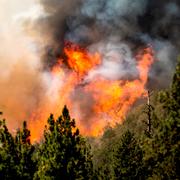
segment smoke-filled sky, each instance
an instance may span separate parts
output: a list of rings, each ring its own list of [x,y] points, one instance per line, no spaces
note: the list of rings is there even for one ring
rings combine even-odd
[[[52,67],[56,64],[58,59],[64,56],[63,48],[66,41],[77,43],[86,48],[91,52],[97,51],[102,55],[103,59],[101,66],[91,71],[85,79],[85,83],[92,81],[97,76],[102,76],[109,80],[126,79],[133,79],[138,75],[134,58],[138,50],[151,45],[155,53],[155,62],[149,74],[149,79],[148,88],[153,89],[167,87],[170,82],[180,48],[180,1],[176,0],[76,0],[0,0],[0,97],[0,110],[4,112],[4,116],[8,118],[8,125],[12,128],[17,127],[23,119],[28,119],[33,111],[44,103],[49,97],[50,92],[55,92],[51,88],[56,89],[54,81],[49,73]],[[81,90],[76,89],[72,97],[73,101],[78,101],[82,94]],[[87,115],[86,109],[83,115]],[[88,95],[86,100],[89,101]]]
[[[152,71],[151,76],[159,85],[159,87],[165,87],[168,79],[170,81],[170,75],[174,67],[178,50],[180,46],[180,36],[179,32],[180,28],[180,2],[177,0],[162,0],[158,1],[154,0],[75,0],[60,0],[62,1],[54,0],[38,0],[44,11],[44,15],[39,17],[36,21],[30,19],[26,21],[25,26],[26,31],[33,32],[33,35],[39,38],[41,36],[43,40],[44,52],[43,51],[44,67],[51,67],[55,63],[57,58],[61,55],[64,40],[72,41],[88,47],[89,48],[101,48],[103,55],[106,48],[106,55],[111,51],[119,52],[120,47],[128,46],[131,52],[135,52],[139,48],[144,45],[151,44],[156,51],[156,57],[160,60],[156,63],[156,67]]]
[[[35,50],[35,46],[30,38],[25,35],[22,31],[21,20],[28,12],[33,14],[33,8],[34,4],[28,0],[12,0],[0,0],[0,58],[0,108],[4,113],[5,117],[9,118],[8,124],[13,124],[19,125],[18,121],[19,122],[28,117],[29,110],[34,107],[38,100],[38,92],[44,88],[41,85],[41,74],[39,70],[41,65],[40,60]]]

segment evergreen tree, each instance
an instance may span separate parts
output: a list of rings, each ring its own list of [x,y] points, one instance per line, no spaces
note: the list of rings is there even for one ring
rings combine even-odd
[[[147,168],[151,170],[152,174],[148,175],[154,179],[180,179],[180,133],[179,135],[180,129],[180,62],[179,60],[174,76],[171,88],[169,92],[167,91],[164,93],[160,93],[161,101],[164,105],[164,109],[166,113],[166,118],[162,119],[160,124],[151,140],[147,143],[148,145],[146,148],[146,156],[145,160],[147,164]]]
[[[8,130],[7,126],[6,125],[5,120],[0,120],[0,179],[33,179],[33,175],[35,172],[35,165],[32,159],[34,148],[31,144],[30,141],[29,136],[30,138],[30,132],[27,128],[26,122],[23,123],[23,127],[22,130],[18,130],[15,139]]]
[[[95,170],[95,174],[94,179],[103,180],[101,179],[106,180],[113,179],[114,175],[113,170],[113,153],[114,145],[115,143],[113,137],[114,139],[115,134],[112,127],[107,127],[104,132],[103,136],[100,139],[100,143],[98,142],[93,151],[96,155],[93,159],[94,166]]]
[[[33,145],[31,145],[30,138],[30,132],[27,128],[27,124],[24,120],[22,129],[18,130],[16,134],[15,140],[17,159],[16,166],[18,175],[18,179],[33,179],[33,176],[35,172],[36,167],[36,163],[33,160],[33,154],[35,149]]]
[[[122,136],[120,143],[117,146],[114,153],[114,167],[115,179],[142,179],[143,177],[143,163],[142,165],[143,152],[135,138],[134,134],[132,132],[128,131]]]
[[[5,120],[0,120],[0,179],[4,179],[2,180],[9,179],[15,179],[17,178],[17,174],[15,166],[16,158],[15,145],[14,140],[12,136],[9,132],[5,122]]]
[[[35,179],[68,179],[72,180],[77,179],[90,179],[92,174],[92,163],[91,159],[90,150],[86,143],[84,139],[80,136],[79,131],[75,126],[75,120],[70,118],[69,112],[66,106],[65,106],[60,117],[55,121],[53,115],[51,114],[48,120],[48,125],[45,129],[44,133],[44,137],[45,141],[42,143],[38,153],[37,158],[39,158],[38,166],[38,170],[35,175]]]
[[[173,77],[173,83],[172,81],[171,91],[170,102],[169,107],[171,115],[171,117],[175,117],[180,118],[180,58],[176,67],[176,71]]]

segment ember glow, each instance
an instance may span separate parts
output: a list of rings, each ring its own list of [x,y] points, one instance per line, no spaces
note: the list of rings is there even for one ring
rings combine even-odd
[[[51,112],[55,114],[56,118],[60,113],[61,108],[66,104],[70,110],[71,116],[75,118],[77,123],[77,126],[80,130],[82,134],[92,136],[97,136],[101,134],[106,126],[109,125],[113,127],[116,123],[121,123],[124,119],[128,111],[139,97],[140,99],[146,92],[145,86],[147,82],[149,70],[154,60],[153,57],[153,50],[149,47],[139,52],[137,56],[134,59],[138,73],[138,77],[132,80],[118,79],[114,80],[106,78],[101,75],[94,76],[89,81],[88,75],[95,69],[101,66],[103,61],[103,58],[100,52],[91,52],[86,49],[78,47],[78,45],[72,44],[65,45],[64,52],[67,58],[65,59],[59,59],[57,64],[52,68],[51,75],[51,87],[48,95],[50,98],[45,100],[33,113],[31,117],[30,126],[32,139],[33,141],[38,140],[42,135],[44,126],[47,122],[47,118]]]

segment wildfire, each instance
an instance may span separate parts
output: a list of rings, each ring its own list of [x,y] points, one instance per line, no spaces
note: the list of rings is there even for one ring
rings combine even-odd
[[[67,62],[64,66],[62,58],[58,61],[57,65],[52,68],[51,76],[52,78],[52,88],[48,95],[49,99],[44,102],[40,105],[39,109],[34,112],[33,113],[30,123],[30,127],[32,134],[32,141],[37,140],[41,137],[43,128],[46,123],[49,113],[52,112],[57,116],[64,105],[66,104],[70,110],[71,116],[76,118],[77,125],[82,134],[96,136],[102,133],[107,124],[113,126],[117,123],[121,123],[124,119],[128,111],[138,98],[142,97],[146,92],[145,88],[148,78],[148,71],[154,60],[152,49],[149,47],[140,52],[139,53],[136,58],[136,67],[139,73],[137,79],[131,80],[110,80],[99,75],[95,77],[90,81],[85,81],[90,71],[102,65],[102,58],[100,52],[91,53],[87,50],[73,44],[69,44],[64,47],[64,52],[67,58]],[[87,109],[88,113],[84,110]]]
[[[102,62],[101,61],[99,53],[92,54],[88,53],[86,49],[83,49],[76,45],[71,45],[66,47],[65,47],[64,51],[68,59],[68,63],[71,68],[76,72],[77,72],[80,77],[84,76],[86,74],[97,65],[98,65]]]

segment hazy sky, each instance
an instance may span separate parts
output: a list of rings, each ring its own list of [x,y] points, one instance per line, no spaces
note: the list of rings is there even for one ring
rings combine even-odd
[[[39,70],[37,70],[39,61],[37,56],[32,52],[32,44],[29,38],[23,31],[20,19],[19,17],[30,14],[30,18],[33,14],[38,15],[38,11],[37,13],[33,12],[36,11],[35,0],[0,0],[0,88],[1,86],[0,95],[0,109],[5,115],[5,119],[10,119],[8,122],[10,126],[17,122],[13,120],[16,115],[14,114],[20,114],[15,119],[26,119],[26,117],[22,112],[27,110],[24,109],[18,112],[22,113],[16,113],[17,109],[21,108],[23,103],[28,99],[32,99],[32,107],[35,100],[33,92],[31,94],[32,88],[37,89],[34,85],[35,83],[38,87],[40,83],[39,79],[37,82]]]
[[[6,25],[8,23],[12,22],[13,18],[17,15],[21,13],[26,12],[34,5],[34,0],[0,0],[0,17],[1,25],[0,25],[1,27]]]
[[[32,13],[32,9],[34,9],[36,0],[0,0],[0,33],[3,31],[9,30],[17,27],[14,27],[14,22],[17,16],[27,13],[31,11]]]

